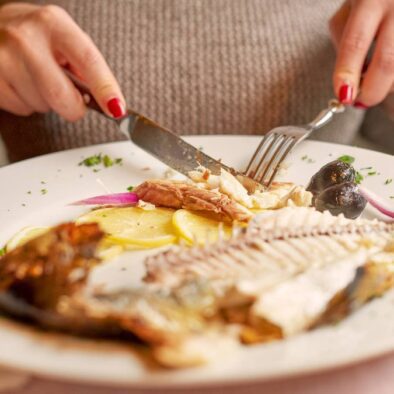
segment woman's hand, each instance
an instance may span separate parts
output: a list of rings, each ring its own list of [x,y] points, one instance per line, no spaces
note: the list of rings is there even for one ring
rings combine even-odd
[[[330,29],[332,37],[337,49],[337,60],[333,78],[335,91],[340,101],[347,104],[353,104],[357,107],[366,108],[377,104],[384,100],[389,93],[394,91],[394,0],[346,0],[342,6],[330,21]],[[375,45],[372,58],[366,70],[365,63],[368,53],[373,41]]]
[[[0,7],[0,108],[18,115],[26,116],[36,112],[45,112],[53,110],[69,121],[76,121],[85,115],[86,108],[81,96],[61,68],[67,68],[85,82],[104,111],[109,115],[120,117],[125,113],[125,101],[115,78],[103,57],[92,41],[62,8],[55,6],[39,6],[21,3],[10,4]]]

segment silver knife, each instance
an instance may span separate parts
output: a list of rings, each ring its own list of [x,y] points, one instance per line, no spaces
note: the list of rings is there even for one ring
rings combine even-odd
[[[187,176],[191,170],[195,170],[198,166],[202,166],[208,169],[213,175],[219,175],[222,168],[230,172],[251,192],[257,189],[263,189],[263,186],[252,179],[212,158],[193,146],[171,131],[159,125],[150,119],[128,108],[127,113],[124,117],[117,119],[108,117],[98,104],[91,93],[87,86],[67,70],[64,71],[67,75],[82,94],[87,107],[96,111],[117,123],[121,132],[136,145],[138,146],[173,169]]]

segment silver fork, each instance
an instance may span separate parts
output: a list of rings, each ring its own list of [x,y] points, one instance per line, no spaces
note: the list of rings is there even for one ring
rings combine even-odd
[[[253,155],[244,173],[247,176],[253,179],[259,183],[269,187],[273,181],[282,163],[292,149],[299,143],[310,135],[314,131],[329,123],[335,114],[343,112],[345,108],[338,100],[330,100],[327,108],[320,112],[318,116],[313,121],[306,125],[302,126],[284,126],[275,128],[265,135]]]

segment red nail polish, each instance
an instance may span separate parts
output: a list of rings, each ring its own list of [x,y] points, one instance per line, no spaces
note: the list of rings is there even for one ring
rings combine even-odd
[[[353,95],[353,87],[347,84],[345,84],[340,87],[338,96],[339,100],[342,104],[350,104],[352,103]]]
[[[125,110],[123,105],[119,98],[114,98],[110,100],[109,100],[107,104],[107,108],[114,118],[119,118],[124,116],[125,114]]]
[[[370,108],[361,102],[357,101],[352,105],[355,107],[361,109],[367,109]]]

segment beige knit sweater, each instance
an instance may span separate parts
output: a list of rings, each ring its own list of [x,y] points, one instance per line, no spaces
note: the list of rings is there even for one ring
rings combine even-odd
[[[335,56],[327,31],[327,22],[342,0],[94,0],[56,0],[51,2],[63,6],[92,37],[114,70],[130,106],[181,134],[263,134],[275,126],[286,124],[300,124],[310,121],[326,104],[333,95],[331,77]],[[74,124],[65,122],[54,113],[23,118],[0,112],[0,128],[12,161],[52,151],[120,139],[121,137],[113,123],[91,112],[82,120]],[[359,128],[363,117],[362,110],[350,109],[326,129],[315,133],[318,139],[349,143]]]

